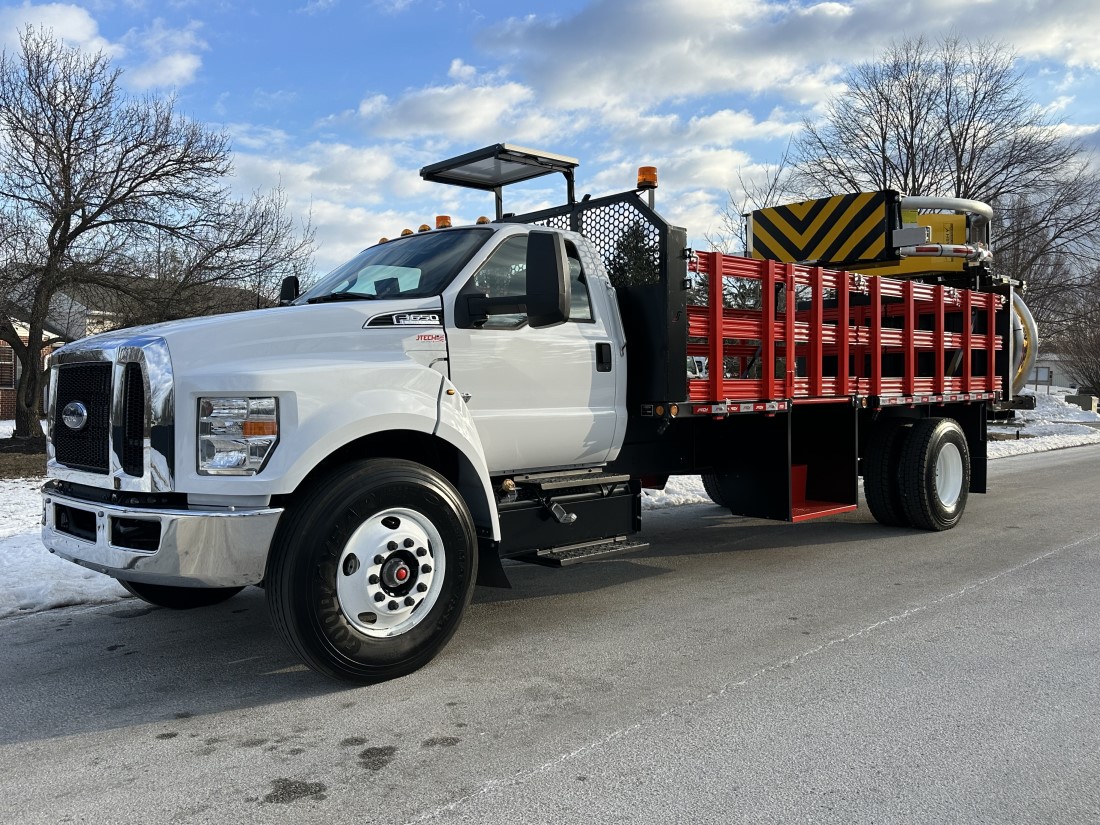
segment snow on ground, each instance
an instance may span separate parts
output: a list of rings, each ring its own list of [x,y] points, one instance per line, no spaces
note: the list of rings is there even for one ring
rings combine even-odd
[[[44,478],[0,480],[0,618],[74,604],[110,602],[128,596],[113,579],[52,556],[42,545],[39,532],[41,509],[39,490]],[[1016,420],[1005,424],[990,424],[990,431],[1020,436],[1019,440],[995,440],[988,444],[989,458],[996,458],[1100,442],[1100,416],[1065,402],[1066,388],[1052,388],[1052,393],[1041,392],[1036,395],[1036,410],[1018,412]],[[710,502],[698,476],[671,478],[664,490],[643,490],[642,507],[647,510]],[[9,437],[14,427],[13,421],[0,421],[0,438]]]
[[[1100,424],[1100,415],[1065,402],[1065,394],[1074,392],[1066,388],[1055,387],[1050,393],[1025,391],[1025,394],[1035,394],[1037,409],[1016,411],[1016,420],[1002,424],[990,423],[990,432],[1012,435],[1019,431],[1019,440],[1000,440],[990,441],[987,446],[987,453],[990,459],[1100,442],[1100,430],[1095,425]],[[1091,422],[1094,426],[1090,427],[1084,422]]]
[[[45,550],[40,537],[40,522],[42,507],[39,489],[44,479],[0,479],[0,618],[12,615],[75,604],[109,602],[124,597],[126,593],[119,584],[109,577],[58,558]]]

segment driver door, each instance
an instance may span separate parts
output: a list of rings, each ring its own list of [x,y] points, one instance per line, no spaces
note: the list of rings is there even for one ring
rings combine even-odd
[[[577,249],[566,243],[573,299],[568,322],[538,329],[529,327],[524,311],[469,320],[458,309],[448,321],[450,378],[467,403],[482,442],[491,474],[602,464],[612,447],[616,423],[616,378],[611,354],[612,340],[604,320],[595,316]],[[522,296],[526,291],[526,234],[507,237],[462,289],[456,301],[463,303],[468,295],[481,294],[491,297]]]

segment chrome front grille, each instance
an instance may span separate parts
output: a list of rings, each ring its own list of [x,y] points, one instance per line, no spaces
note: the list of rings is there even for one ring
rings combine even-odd
[[[116,446],[123,471],[132,476],[141,476],[144,468],[144,439],[146,415],[146,401],[144,383],[140,365],[135,363],[127,363],[123,372],[122,411],[121,431],[116,437]]]
[[[109,454],[112,365],[108,363],[80,363],[64,365],[59,368],[53,426],[55,455],[58,462],[69,467],[94,473],[106,474],[109,470]],[[81,405],[84,411],[84,424],[78,428],[71,427],[64,422],[66,408],[70,409],[70,405]]]
[[[48,474],[53,478],[121,491],[172,492],[174,439],[173,382],[170,356],[164,339],[144,336],[122,337],[100,336],[68,345],[51,357],[51,386],[49,419]]]

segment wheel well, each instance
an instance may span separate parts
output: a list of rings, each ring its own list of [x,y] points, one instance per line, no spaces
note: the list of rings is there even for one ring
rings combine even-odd
[[[345,444],[324,459],[303,479],[295,493],[312,485],[316,479],[349,462],[370,458],[397,458],[413,461],[436,470],[455,486],[462,495],[477,526],[488,528],[491,520],[478,475],[472,464],[455,446],[440,438],[426,433],[404,430],[390,430],[369,435]],[[286,496],[274,497],[286,500]]]

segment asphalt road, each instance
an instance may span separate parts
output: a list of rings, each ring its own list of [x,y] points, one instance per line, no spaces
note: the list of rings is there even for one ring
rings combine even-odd
[[[0,823],[411,822],[542,823],[1096,823],[1100,812],[1100,446],[993,461],[990,495],[973,497],[961,527],[941,535],[879,527],[865,511],[799,526],[732,518],[715,506],[696,506],[645,514],[650,551],[561,570],[515,566],[512,591],[479,590],[456,638],[436,661],[411,677],[368,688],[344,688],[305,671],[283,648],[267,620],[261,591],[251,589],[222,606],[185,614],[150,608],[134,601],[0,621]]]

